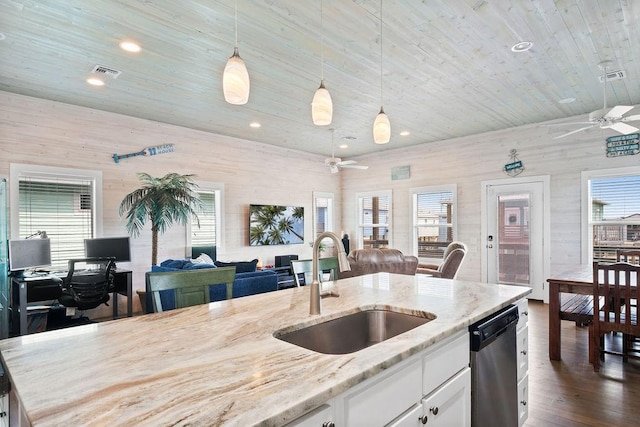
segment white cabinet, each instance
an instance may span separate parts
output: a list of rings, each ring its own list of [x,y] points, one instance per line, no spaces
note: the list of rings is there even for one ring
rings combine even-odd
[[[438,420],[436,425],[455,425],[461,427],[470,426],[470,398],[469,341],[467,331],[463,331],[387,369],[344,392],[326,404],[292,422],[289,426],[329,427],[328,420],[341,427],[350,427],[390,425],[395,427],[414,426],[421,426],[424,414],[429,419]]]
[[[517,357],[518,403],[518,425],[522,426],[528,418],[528,359],[529,355],[528,342],[528,303],[526,299],[522,299],[517,302],[520,317],[516,329],[516,343]]]
[[[527,375],[519,381],[518,386],[518,403],[519,401],[518,410],[518,425],[519,427],[523,426],[528,417],[528,375]]]
[[[471,379],[470,368],[466,367],[432,393],[423,399],[420,404],[412,408],[387,427],[403,427],[440,426],[447,427],[452,426],[461,427],[470,426],[471,410]]]

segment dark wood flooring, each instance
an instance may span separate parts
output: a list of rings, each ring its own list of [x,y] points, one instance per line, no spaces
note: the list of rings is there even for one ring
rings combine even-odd
[[[548,304],[529,300],[529,414],[525,427],[623,426],[636,427],[640,426],[640,360],[630,360],[624,364],[621,357],[607,355],[598,373],[594,372],[592,366],[588,362],[588,327],[576,327],[575,322],[561,321],[562,351],[562,361],[550,361],[548,357]],[[621,347],[621,335],[607,337],[607,346]]]

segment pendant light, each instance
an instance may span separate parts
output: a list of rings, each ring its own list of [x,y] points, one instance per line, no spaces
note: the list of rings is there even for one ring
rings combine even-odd
[[[391,132],[389,119],[385,113],[382,105],[383,103],[383,89],[382,44],[383,39],[382,36],[382,0],[380,0],[380,90],[381,106],[380,111],[374,122],[373,131],[374,142],[377,144],[385,144],[389,142]]]
[[[314,125],[323,126],[331,124],[333,109],[331,96],[329,92],[325,87],[324,83],[323,68],[324,59],[323,52],[323,1],[320,2],[321,20],[321,80],[319,88],[316,90],[311,104],[312,108],[312,117]]]
[[[223,75],[223,91],[226,102],[236,105],[242,105],[247,103],[250,91],[250,84],[248,72],[244,62],[239,55],[237,36],[237,1],[234,2],[235,16],[235,45],[233,54],[228,60],[225,67]]]

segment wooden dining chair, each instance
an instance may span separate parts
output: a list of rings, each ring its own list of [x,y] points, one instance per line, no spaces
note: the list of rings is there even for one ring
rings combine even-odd
[[[231,289],[235,276],[236,267],[222,267],[218,268],[212,268],[183,271],[159,272],[149,272],[145,274],[152,294],[154,312],[161,312],[167,309],[163,308],[161,294],[162,291],[173,291],[175,304],[176,309],[195,305],[208,303],[211,301],[210,292],[211,285],[225,284],[227,287],[227,299],[231,298]]]
[[[589,328],[589,360],[593,365],[594,371],[599,371],[601,360],[604,360],[604,354],[613,354],[622,356],[624,361],[629,357],[638,358],[629,348],[631,341],[634,337],[640,337],[640,327],[638,323],[637,301],[640,297],[640,287],[638,286],[640,273],[640,265],[632,265],[628,263],[620,263],[606,264],[593,262],[593,298],[595,302],[601,298],[605,301],[599,313],[594,313],[593,321]],[[618,352],[605,348],[604,335],[610,332],[618,332],[623,334],[622,343],[622,352]]]
[[[312,260],[291,260],[291,266],[295,280],[296,286],[306,285],[310,285],[312,281],[313,269]],[[339,265],[337,257],[330,257],[328,258],[320,258],[318,261],[319,281],[322,282],[323,275],[324,271],[329,273],[329,280],[333,281],[338,279]]]
[[[624,262],[635,265],[640,265],[640,248],[638,249],[616,249],[616,256],[617,262]]]

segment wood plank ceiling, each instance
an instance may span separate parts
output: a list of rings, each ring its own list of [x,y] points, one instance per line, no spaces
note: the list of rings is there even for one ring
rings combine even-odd
[[[316,127],[311,122],[310,102],[320,81],[321,38],[324,43],[324,78],[334,102],[335,143],[350,145],[336,154],[346,157],[581,115],[603,107],[603,90],[598,62],[612,60],[612,70],[623,69],[628,77],[608,83],[608,106],[640,104],[640,0],[384,0],[382,7],[382,61],[380,55],[379,0],[324,0],[322,28],[319,0],[238,0],[238,47],[251,76],[251,96],[246,106],[227,105],[222,94],[222,71],[234,45],[234,0],[65,0],[2,0],[0,6],[0,90],[64,102],[325,155],[331,153],[331,134],[326,127]],[[392,124],[391,143],[381,146],[373,143],[372,125],[382,102]],[[84,82],[97,64],[121,71],[120,76],[98,89]],[[119,41],[130,38],[142,44],[142,53],[130,54],[118,49]],[[521,41],[532,41],[532,50],[514,54],[510,47]],[[569,124],[549,129],[549,138],[578,127]],[[262,123],[258,130],[247,126],[254,121]],[[575,102],[564,104],[558,101],[575,97]],[[640,114],[640,106],[629,114]]]

